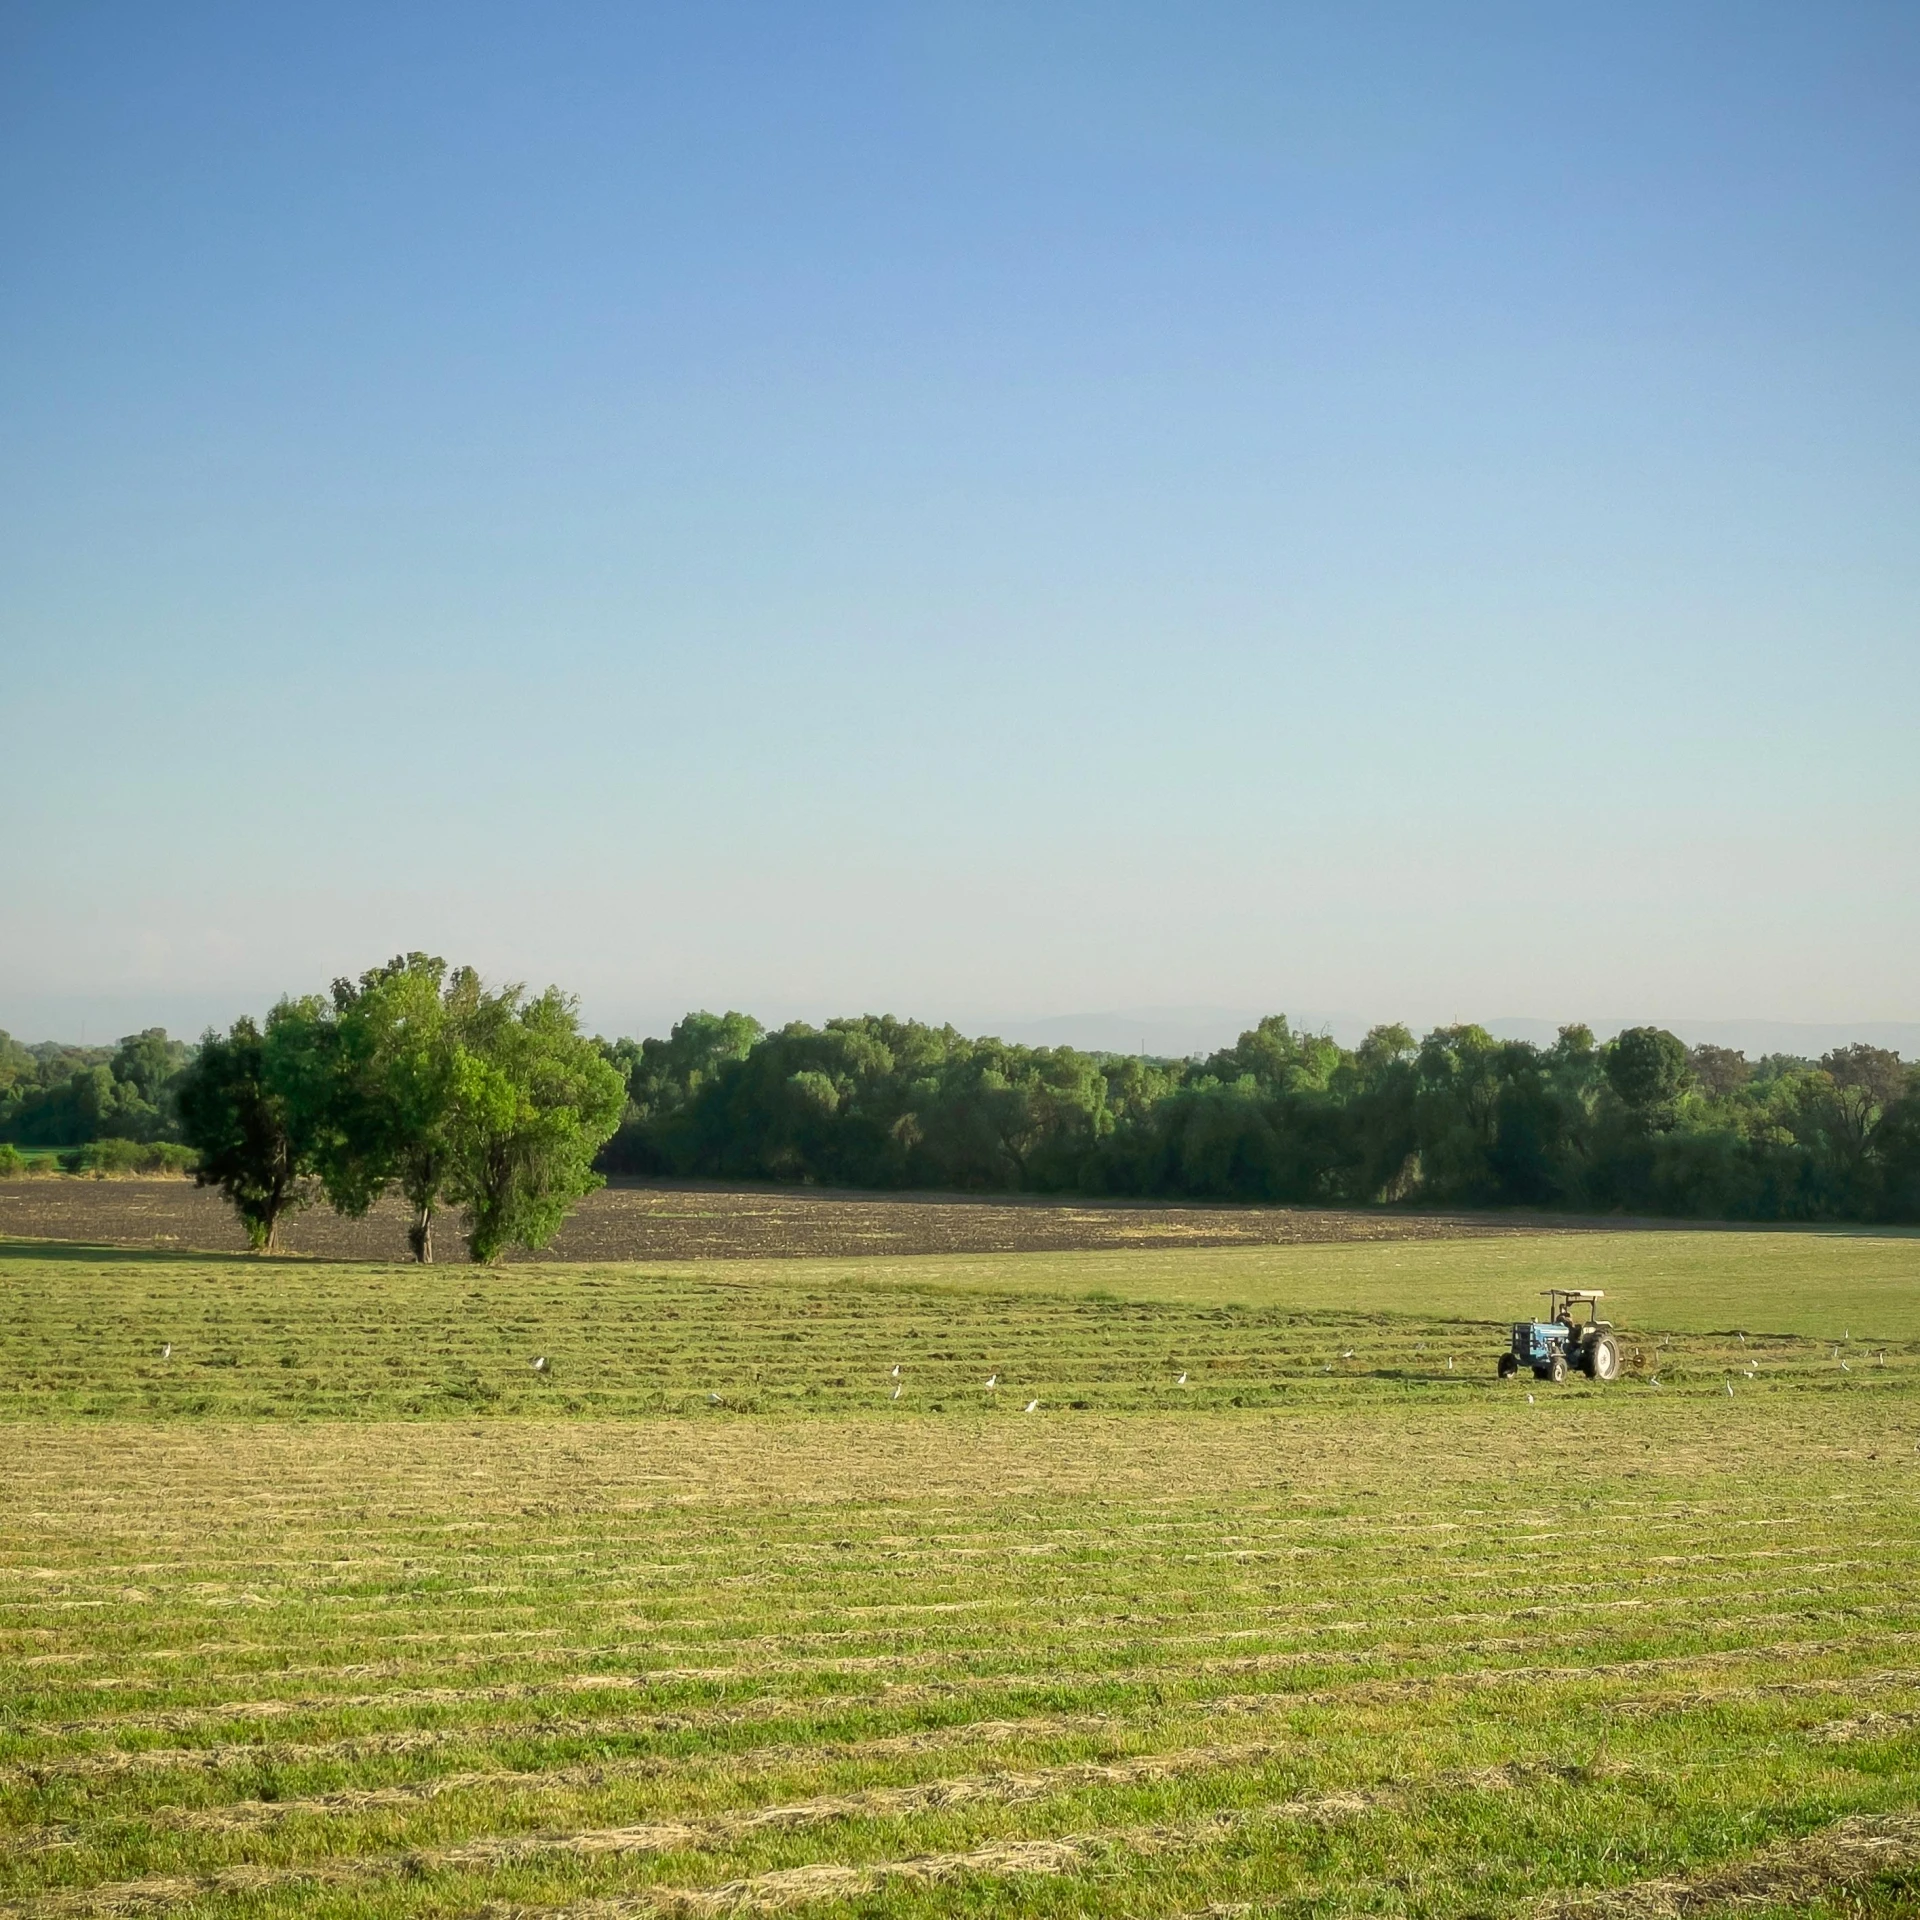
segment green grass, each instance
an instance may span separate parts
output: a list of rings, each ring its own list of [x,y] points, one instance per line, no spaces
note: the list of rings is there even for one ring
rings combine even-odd
[[[1906,1913],[1920,1854],[1920,1244],[1910,1239],[1675,1234],[1208,1253],[475,1272],[0,1248],[0,1911],[27,1914],[636,1916],[795,1909],[825,1915],[1540,1914],[1669,1877],[1696,1890],[1689,1911]],[[1609,1389],[1495,1383],[1491,1359],[1532,1287],[1588,1273],[1628,1304],[1641,1376]],[[1743,1272],[1775,1316],[1722,1310]]]
[[[897,1270],[916,1279],[938,1274],[944,1284],[1049,1293],[1099,1289],[1129,1301],[1239,1304],[1318,1312],[1364,1309],[1416,1316],[1503,1322],[1534,1315],[1548,1286],[1604,1289],[1614,1319],[1662,1332],[1761,1331],[1825,1338],[1920,1339],[1920,1233],[1907,1228],[1832,1232],[1602,1231],[1478,1238],[1088,1253],[942,1257],[898,1263]],[[810,1275],[886,1272],[883,1261],[800,1263]]]
[[[1627,1350],[1630,1391],[1721,1391],[1731,1374],[1739,1391],[1889,1392],[1920,1362],[1920,1237],[1662,1233],[1551,1236],[1393,1245],[706,1264],[698,1267],[411,1268],[0,1243],[0,1274],[15,1305],[0,1333],[0,1415],[298,1416],[659,1415],[717,1410],[1005,1416],[1038,1395],[1048,1410],[1176,1411],[1291,1406],[1354,1396],[1470,1399],[1488,1392],[1508,1321],[1535,1314],[1541,1285],[1603,1285]],[[891,1401],[893,1365],[902,1366],[902,1400]]]

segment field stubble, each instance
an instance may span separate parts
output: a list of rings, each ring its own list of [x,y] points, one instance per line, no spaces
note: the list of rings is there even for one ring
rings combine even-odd
[[[1300,1245],[1495,1237],[1542,1232],[1542,1222],[1491,1215],[1063,1200],[1042,1197],[851,1193],[805,1188],[684,1187],[617,1178],[579,1203],[547,1250],[509,1250],[509,1260],[600,1261],[861,1257],[1090,1251],[1103,1248]],[[233,1214],[216,1192],[180,1178],[43,1178],[0,1182],[0,1234],[124,1246],[238,1253],[246,1246]],[[399,1200],[390,1198],[356,1221],[317,1207],[288,1216],[281,1231],[286,1252],[333,1259],[376,1260],[404,1257],[409,1216]],[[459,1216],[447,1216],[435,1231],[443,1257],[460,1258]],[[1553,1231],[1578,1231],[1579,1224],[1548,1223]]]

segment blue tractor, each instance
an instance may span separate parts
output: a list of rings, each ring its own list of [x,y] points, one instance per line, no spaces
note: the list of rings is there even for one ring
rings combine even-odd
[[[1598,1384],[1616,1379],[1621,1371],[1621,1353],[1611,1324],[1597,1319],[1597,1304],[1605,1297],[1602,1291],[1548,1289],[1549,1319],[1512,1324],[1510,1349],[1499,1358],[1498,1371],[1501,1378],[1510,1378],[1523,1367],[1529,1367],[1538,1379],[1561,1383],[1571,1368],[1578,1368]]]

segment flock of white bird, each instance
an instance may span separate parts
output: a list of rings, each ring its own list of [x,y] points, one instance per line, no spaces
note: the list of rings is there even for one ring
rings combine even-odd
[[[902,1399],[905,1389],[902,1364],[895,1363],[887,1377],[894,1383],[889,1399],[895,1403]],[[543,1377],[550,1375],[550,1360],[543,1354],[531,1361],[531,1371]],[[1831,1351],[1841,1371],[1851,1373],[1851,1365],[1838,1345]],[[984,1382],[984,1391],[996,1393],[1000,1385],[1000,1377],[996,1369]],[[1037,1397],[1027,1401],[1023,1411],[1030,1414],[1040,1411],[1041,1403]],[[172,1342],[163,1343],[159,1358],[169,1362],[173,1351]],[[1648,1387],[1659,1389],[1661,1385],[1657,1370],[1648,1374]],[[1190,1373],[1181,1371],[1175,1383],[1177,1388],[1187,1388]],[[1743,1376],[1750,1381],[1757,1379],[1757,1364],[1749,1364]],[[709,1404],[717,1406],[723,1404],[723,1397],[717,1390],[709,1393]],[[1734,1398],[1733,1377],[1729,1374],[1725,1382],[1725,1395]],[[1355,1349],[1347,1348],[1340,1353],[1339,1359],[1350,1361],[1356,1357]],[[1875,1357],[1880,1365],[1886,1365],[1885,1348],[1878,1350]],[[1447,1365],[1450,1372],[1455,1371],[1455,1358],[1449,1354]],[[1742,1331],[1736,1336],[1744,1347],[1747,1343],[1747,1336]],[[1528,1392],[1526,1398],[1529,1405],[1536,1405],[1534,1393]],[[1852,1344],[1849,1329],[1844,1336],[1845,1343]],[[1333,1363],[1327,1362],[1323,1370],[1331,1373]]]

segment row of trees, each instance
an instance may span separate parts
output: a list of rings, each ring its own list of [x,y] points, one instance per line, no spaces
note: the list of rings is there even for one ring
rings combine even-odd
[[[22,1048],[0,1035],[0,1138],[126,1154],[198,1151],[202,1182],[221,1185],[262,1247],[288,1212],[319,1199],[358,1215],[389,1191],[405,1198],[415,1256],[431,1259],[435,1219],[460,1208],[475,1259],[549,1238],[570,1204],[606,1171],[896,1188],[1011,1189],[1327,1204],[1504,1205],[1764,1220],[1920,1219],[1920,1073],[1887,1050],[1853,1045],[1814,1060],[1687,1047],[1661,1029],[1631,1028],[1604,1045],[1573,1025],[1550,1048],[1497,1040],[1475,1025],[1440,1028],[1417,1042],[1403,1026],[1378,1027],[1352,1050],[1271,1017],[1210,1058],[1181,1061],[1028,1047],[875,1016],[767,1031],[744,1014],[689,1014],[665,1039],[589,1041],[565,995],[485,990],[474,973],[416,953],[187,1048],[153,1028],[110,1049]]]
[[[0,1030],[0,1142],[66,1149],[105,1139],[147,1143],[172,1139],[176,1130],[169,1089],[192,1057],[192,1048],[155,1028],[123,1038],[112,1048],[43,1043],[27,1047]]]
[[[622,1117],[626,1087],[598,1043],[580,1034],[574,1003],[555,988],[533,998],[517,985],[488,991],[474,972],[416,952],[332,988],[331,996],[284,1000],[260,1024],[243,1017],[226,1035],[208,1034],[170,1091],[182,1136],[198,1152],[197,1181],[218,1186],[235,1208],[255,1249],[271,1251],[284,1218],[321,1197],[342,1214],[359,1217],[390,1191],[405,1199],[410,1251],[423,1264],[433,1257],[435,1221],[449,1208],[463,1211],[470,1259],[489,1263],[511,1244],[538,1247],[550,1239],[574,1201],[601,1183],[593,1162]]]
[[[1352,1050],[1271,1017],[1207,1060],[1173,1061],[1022,1047],[890,1018],[865,1017],[766,1032],[747,1016],[698,1013],[681,1020],[669,1037],[610,1047],[628,1083],[625,1117],[602,1162],[614,1170],[876,1187],[1012,1189],[1323,1204],[1503,1205],[1763,1220],[1920,1219],[1920,1072],[1873,1046],[1847,1046],[1817,1061],[1693,1048],[1661,1029],[1631,1028],[1601,1046],[1586,1027],[1567,1026],[1551,1048],[1495,1039],[1479,1026],[1447,1026],[1418,1041],[1403,1026],[1378,1027]]]

